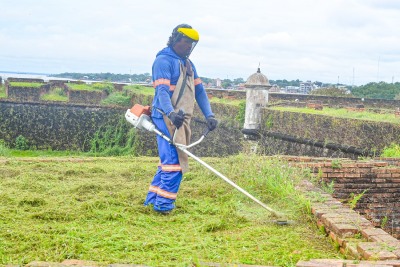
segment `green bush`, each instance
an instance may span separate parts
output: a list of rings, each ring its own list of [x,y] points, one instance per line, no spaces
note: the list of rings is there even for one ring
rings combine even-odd
[[[110,94],[114,91],[114,87],[112,83],[110,82],[102,82],[100,83],[89,84],[83,83],[77,83],[79,84],[72,83],[68,84],[68,86],[71,90],[88,91],[104,91],[108,94]]]
[[[240,102],[239,105],[239,111],[235,118],[240,124],[244,124],[245,120],[245,116],[246,104],[245,102]]]
[[[136,155],[137,137],[136,133],[136,129],[129,127],[124,118],[120,118],[117,125],[109,125],[101,127],[95,134],[91,141],[91,145],[90,152],[96,155],[107,156]]]
[[[0,140],[0,156],[8,156],[10,154],[10,150],[9,149],[5,143],[4,140]]]
[[[382,152],[381,156],[384,157],[393,157],[400,158],[400,145],[398,144],[391,144],[390,146],[385,148]]]
[[[107,92],[107,94],[111,94],[114,90],[114,87],[112,83],[110,82],[103,82],[101,83],[94,83],[92,86],[93,89]]]
[[[68,99],[67,94],[66,94],[64,89],[59,87],[55,87],[57,88],[53,88],[48,94],[45,94],[41,96],[41,100],[50,101],[68,101]]]
[[[93,89],[90,85],[82,83],[77,84],[73,83],[69,83],[68,86],[70,90],[83,91],[92,91]]]
[[[101,102],[101,104],[108,105],[114,105],[126,107],[130,107],[131,105],[131,97],[123,94],[124,93],[112,93],[105,99]]]
[[[5,98],[6,96],[5,86],[3,85],[4,84],[0,85],[0,98]]]
[[[126,85],[128,86],[124,86],[123,89],[128,92],[137,93],[135,94],[150,95],[154,95],[154,88],[150,87],[148,87],[140,85]]]
[[[26,138],[24,136],[20,135],[16,138],[15,144],[15,148],[19,150],[28,150],[29,148],[28,142]]]

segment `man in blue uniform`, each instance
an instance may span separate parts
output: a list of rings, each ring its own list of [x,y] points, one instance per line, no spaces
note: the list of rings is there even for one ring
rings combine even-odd
[[[199,40],[199,33],[189,25],[185,24],[180,24],[174,28],[172,33],[168,40],[167,47],[158,52],[152,68],[152,79],[155,90],[155,94],[152,105],[152,112],[151,116],[156,127],[166,135],[171,138],[176,130],[175,141],[181,144],[189,144],[191,132],[190,127],[190,122],[193,112],[195,100],[198,104],[203,114],[206,119],[209,130],[214,130],[218,123],[213,114],[207,95],[194,65],[188,58]],[[155,211],[166,214],[170,212],[175,206],[174,205],[182,178],[182,174],[188,170],[188,160],[187,155],[176,148],[161,137],[157,135],[157,140],[160,162],[156,173],[151,184],[145,201],[145,205],[152,205]]]

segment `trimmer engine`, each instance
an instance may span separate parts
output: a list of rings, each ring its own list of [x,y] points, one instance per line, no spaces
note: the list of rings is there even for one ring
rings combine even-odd
[[[150,106],[143,106],[139,104],[135,104],[130,110],[129,108],[125,114],[125,116],[126,120],[134,126],[135,128],[147,130],[151,132],[155,131],[155,126],[152,122],[150,116],[151,115]]]

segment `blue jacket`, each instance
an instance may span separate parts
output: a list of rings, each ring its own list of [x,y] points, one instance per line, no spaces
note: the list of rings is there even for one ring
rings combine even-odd
[[[155,94],[152,105],[152,116],[158,118],[162,118],[162,114],[157,109],[161,110],[166,114],[168,114],[174,110],[171,101],[172,94],[180,75],[180,62],[185,65],[186,60],[179,57],[170,47],[166,47],[159,52],[158,53],[152,67],[152,75],[153,85],[155,89]],[[193,63],[191,63],[194,72],[195,90],[195,98],[202,112],[206,118],[213,115],[207,95]]]

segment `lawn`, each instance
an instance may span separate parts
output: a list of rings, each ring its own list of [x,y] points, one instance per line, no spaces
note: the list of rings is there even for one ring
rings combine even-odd
[[[341,258],[327,237],[318,230],[309,214],[310,202],[294,187],[306,174],[280,160],[262,157],[238,155],[226,158],[206,158],[205,161],[276,210],[284,212],[295,224],[287,226],[280,226],[270,222],[274,219],[269,213],[194,161],[190,161],[191,171],[185,174],[177,200],[177,207],[173,213],[167,216],[157,214],[149,207],[142,206],[150,182],[159,160],[149,157],[133,157],[97,158],[81,156],[38,157],[0,157],[0,264],[25,264],[35,260],[57,262],[67,259],[93,260],[101,264],[118,263],[143,264],[150,266],[201,266],[201,262],[235,263],[283,266],[295,266],[297,261],[315,258]]]

